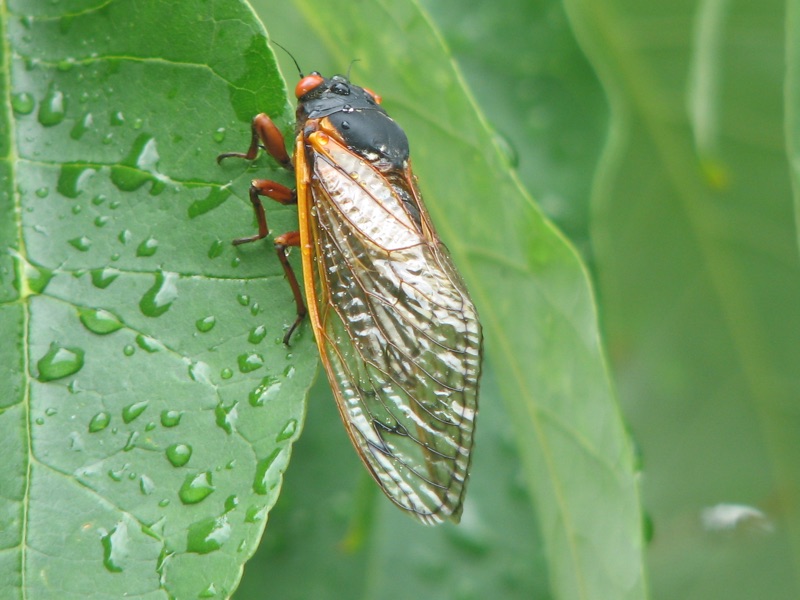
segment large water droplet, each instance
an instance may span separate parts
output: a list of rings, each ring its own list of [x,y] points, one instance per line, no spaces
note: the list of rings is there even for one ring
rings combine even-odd
[[[77,120],[70,132],[70,137],[74,140],[80,140],[93,124],[93,118],[92,114],[87,112],[83,116],[83,117]]]
[[[101,431],[107,427],[110,423],[111,417],[110,413],[102,411],[92,417],[89,424],[88,429],[90,433],[95,433]]]
[[[248,337],[248,341],[253,344],[257,344],[261,342],[266,337],[267,331],[265,326],[260,325],[253,328],[250,332]]]
[[[204,214],[216,208],[222,204],[231,196],[231,190],[227,187],[211,188],[207,196],[201,200],[197,200],[191,203],[188,208],[188,214],[189,218],[194,218]]]
[[[245,294],[237,294],[237,300],[240,305],[244,306],[248,306],[250,302],[250,298],[249,295]]]
[[[107,570],[111,572],[118,573],[123,571],[122,563],[128,555],[128,551],[129,537],[127,525],[124,521],[120,521],[116,525],[110,532],[102,536],[101,541],[103,549],[103,563]]]
[[[212,316],[208,316],[204,318],[197,320],[195,324],[198,331],[204,333],[208,332],[215,326],[216,322],[216,317]]]
[[[268,375],[263,378],[258,386],[249,393],[249,403],[255,407],[264,405],[270,400],[277,396],[281,388],[281,382],[275,377]]]
[[[224,242],[219,238],[213,241],[208,251],[208,258],[213,259],[219,257],[223,252],[224,246]]]
[[[165,189],[168,179],[158,171],[157,166],[160,159],[157,149],[155,137],[144,134],[140,134],[136,139],[128,155],[118,164],[111,166],[111,179],[115,186],[122,191],[135,191],[146,183],[151,182],[150,195],[158,195]]]
[[[262,460],[257,464],[256,469],[253,486],[254,492],[260,495],[266,495],[279,484],[279,474],[285,465],[285,460],[278,460],[282,455],[281,449],[275,449],[268,457]]]
[[[146,409],[150,402],[146,400],[131,404],[123,408],[122,412],[122,416],[124,423],[128,424],[140,416]]]
[[[15,288],[24,293],[26,286],[29,294],[41,294],[54,276],[52,271],[43,267],[29,263],[20,257],[22,264],[22,273],[25,283],[24,287],[19,286],[17,281],[14,282]]]
[[[120,271],[111,267],[107,267],[99,269],[95,269],[91,271],[91,279],[94,286],[101,289],[105,289],[120,275]]]
[[[192,453],[192,447],[189,445],[180,443],[176,443],[169,446],[166,451],[166,456],[171,464],[176,467],[181,467],[187,464],[191,457]]]
[[[260,354],[254,353],[250,353],[237,356],[237,360],[240,372],[245,373],[250,373],[262,367],[264,363],[264,359]]]
[[[229,539],[232,529],[227,519],[227,514],[217,518],[208,518],[192,524],[189,526],[187,538],[187,551],[202,554],[206,554],[217,550]]]
[[[289,420],[276,438],[276,442],[281,442],[289,439],[293,437],[297,431],[298,425],[298,421],[294,419]]]
[[[26,92],[21,92],[12,96],[11,102],[13,111],[18,115],[26,115],[31,113],[35,106],[35,101],[32,95]]]
[[[231,434],[235,426],[238,416],[237,408],[238,402],[234,402],[230,405],[226,406],[220,401],[215,408],[215,416],[216,424],[229,434]]]
[[[77,198],[86,186],[88,182],[96,172],[95,170],[80,164],[66,163],[61,166],[57,186],[57,190],[63,195],[69,198]]]
[[[139,305],[143,314],[150,317],[158,317],[168,311],[178,295],[176,284],[178,277],[177,273],[171,272],[166,274],[162,271],[158,271],[155,276],[155,283],[145,294],[140,301]]]
[[[47,94],[40,105],[38,116],[39,123],[46,127],[54,126],[62,122],[65,117],[66,111],[66,101],[65,96],[62,92],[51,87]]]
[[[87,309],[83,308],[79,310],[79,318],[83,325],[89,330],[98,335],[104,335],[112,333],[123,327],[123,325],[115,315],[108,311],[101,309]]]
[[[163,410],[160,416],[161,424],[165,427],[171,428],[179,425],[182,417],[183,413],[182,411],[170,410]]]
[[[52,381],[66,377],[78,372],[84,366],[84,350],[76,347],[62,347],[56,343],[52,343],[47,353],[38,361],[37,365],[39,373],[38,380],[42,382]]]
[[[154,237],[149,237],[141,242],[137,248],[136,253],[137,257],[149,257],[153,256],[156,252],[158,248],[158,242]]]
[[[214,492],[215,488],[212,483],[212,475],[210,471],[206,471],[195,475],[187,475],[179,491],[179,498],[185,504],[195,504],[200,502]]]
[[[163,344],[152,337],[146,336],[142,334],[138,334],[135,339],[138,346],[147,352],[152,354],[164,349]]]

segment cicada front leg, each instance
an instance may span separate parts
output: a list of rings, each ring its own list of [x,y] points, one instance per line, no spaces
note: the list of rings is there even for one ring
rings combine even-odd
[[[271,119],[266,114],[262,113],[253,118],[251,130],[251,143],[246,153],[231,152],[220,154],[217,158],[218,163],[227,158],[239,158],[247,160],[255,160],[259,147],[263,147],[268,153],[285,168],[293,170],[292,160],[286,151],[284,137]],[[254,209],[258,225],[258,231],[255,235],[234,239],[233,244],[238,245],[264,239],[269,233],[265,210],[261,201],[261,196],[266,196],[284,205],[297,204],[296,191],[272,180],[260,179],[252,181],[249,190],[249,196]],[[299,232],[289,232],[275,238],[275,249],[294,296],[297,312],[297,318],[286,334],[283,341],[287,345],[292,334],[305,317],[307,313],[297,278],[287,257],[287,249],[292,246],[300,246]]]

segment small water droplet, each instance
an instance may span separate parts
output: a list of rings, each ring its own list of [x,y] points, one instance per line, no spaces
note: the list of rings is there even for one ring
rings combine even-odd
[[[183,504],[197,504],[209,496],[215,489],[212,483],[212,475],[210,471],[205,471],[195,475],[191,474],[187,475],[179,491],[179,497]]]
[[[35,419],[35,424],[38,425],[43,425],[44,423],[44,419],[41,417],[39,417]]]
[[[120,126],[124,124],[125,120],[124,114],[118,110],[117,112],[113,112],[110,116],[110,126]]]
[[[264,358],[259,354],[255,353],[241,354],[237,358],[239,369],[241,373],[249,373],[261,368],[264,364]]]
[[[217,588],[212,581],[204,590],[202,590],[198,596],[201,599],[212,598],[216,598],[218,594]]]
[[[248,306],[250,302],[250,298],[249,295],[243,294],[238,294],[237,296],[237,300],[240,305],[244,306]]]
[[[80,140],[86,132],[90,129],[93,124],[93,117],[91,113],[88,112],[83,115],[83,118],[77,119],[70,132],[70,137],[74,140]]]
[[[241,261],[240,257],[236,256],[234,256],[230,263],[232,268],[236,268],[240,266],[241,262]]]
[[[78,372],[84,366],[84,351],[76,347],[64,347],[52,342],[48,351],[37,363],[39,374],[37,379],[42,382],[52,381],[66,377]]]
[[[82,237],[75,238],[68,241],[68,243],[76,249],[82,252],[88,251],[91,247],[92,243],[91,239],[86,236],[80,236]]]
[[[93,285],[98,288],[105,289],[119,276],[120,271],[111,267],[104,267],[106,268],[95,269],[90,272]]]
[[[53,407],[48,407],[45,411],[45,415],[49,417],[54,415],[57,414],[57,410]]]
[[[159,507],[165,507],[169,506],[170,502],[170,500],[166,498],[165,498],[161,500],[160,500],[158,504]]]
[[[73,206],[71,210],[72,214],[77,215],[82,212],[82,206],[77,204]]]
[[[35,109],[35,101],[32,95],[26,92],[22,92],[13,95],[11,102],[13,111],[18,115],[28,115]]]
[[[59,60],[56,66],[57,70],[61,72],[66,72],[71,71],[75,64],[75,58],[70,57],[63,59]]]
[[[23,276],[28,290],[33,294],[42,294],[54,275],[51,270],[32,264],[26,261],[22,261],[23,269]]]
[[[129,435],[125,445],[123,448],[123,451],[128,452],[132,450],[136,447],[136,443],[141,434],[137,431],[132,431]],[[129,477],[132,479],[136,476],[132,473]]]
[[[174,410],[163,410],[160,416],[161,424],[165,427],[171,428],[179,425],[183,414],[183,412]]]
[[[155,275],[155,283],[145,294],[140,301],[139,305],[143,314],[150,317],[158,317],[168,311],[178,295],[176,284],[178,277],[177,273],[165,273],[159,270]]]
[[[123,351],[124,355],[128,357],[132,356],[135,352],[135,348],[132,344],[128,344],[123,347]]]
[[[123,408],[122,412],[122,416],[124,423],[128,424],[140,416],[146,409],[150,402],[145,400],[131,404]]]
[[[95,334],[104,335],[112,333],[123,327],[123,325],[115,315],[108,311],[101,309],[86,309],[84,308],[79,310],[79,319],[84,326]]]
[[[66,114],[66,98],[62,92],[51,87],[40,105],[38,113],[38,120],[40,124],[46,127],[54,126],[62,122]]]
[[[128,533],[127,524],[123,521],[119,521],[111,531],[101,537],[101,541],[103,549],[103,563],[107,570],[111,572],[118,573],[123,571],[122,564],[128,555],[129,534]]]
[[[253,316],[257,316],[261,311],[259,303],[255,302],[251,307],[250,311]]]
[[[226,128],[222,127],[220,127],[214,132],[213,137],[214,141],[218,143],[220,143],[224,141],[226,133]]]
[[[118,240],[123,244],[127,244],[130,240],[132,237],[132,233],[128,230],[126,229],[121,231],[118,235]]]
[[[124,474],[128,467],[125,463],[120,469],[116,470],[111,469],[108,471],[108,475],[113,481],[120,482],[124,478]]]
[[[493,137],[493,139],[510,168],[515,169],[519,166],[519,153],[509,137],[495,130]]]
[[[143,474],[140,478],[140,491],[145,495],[151,495],[155,489],[155,483],[150,478]]]
[[[205,333],[210,331],[215,326],[216,322],[216,317],[212,316],[207,316],[207,317],[197,320],[195,324],[199,332]]]
[[[208,252],[208,258],[213,259],[218,257],[223,253],[224,244],[221,239],[216,239],[211,245]]]
[[[226,406],[220,401],[215,408],[215,416],[216,424],[229,434],[231,434],[235,426],[238,416],[237,408],[238,402],[234,402],[230,405]]]
[[[97,194],[91,201],[94,206],[99,206],[103,204],[106,200],[106,196],[102,194]]]
[[[235,509],[239,504],[239,499],[236,495],[232,495],[227,498],[226,499],[224,504],[226,513]]]
[[[227,380],[233,377],[233,373],[232,369],[226,367],[222,369],[220,373],[220,377],[224,380]]]
[[[267,331],[265,326],[260,325],[253,328],[250,332],[248,337],[248,341],[253,344],[257,344],[261,342],[266,337]]]
[[[225,514],[221,517],[204,519],[189,526],[187,538],[187,551],[202,554],[206,554],[217,550],[229,539],[232,529]]]
[[[261,522],[265,520],[267,515],[267,507],[262,505],[250,505],[246,511],[244,521],[250,523],[257,523]]]
[[[169,446],[166,451],[166,456],[171,464],[176,467],[182,467],[188,463],[192,454],[192,447],[189,445],[180,443],[176,443]]]
[[[89,423],[88,429],[90,433],[95,433],[101,431],[107,427],[110,423],[111,417],[110,413],[102,411],[93,416]]]
[[[141,242],[137,248],[136,253],[137,257],[149,257],[153,256],[156,252],[158,248],[158,242],[154,237],[149,237]]]
[[[281,384],[276,377],[268,375],[262,379],[259,385],[249,393],[249,403],[255,407],[264,405],[270,400],[276,397],[281,388]]]
[[[49,194],[49,188],[47,187],[39,187],[35,192],[36,196],[43,199],[47,197]]]
[[[276,438],[276,442],[281,442],[292,438],[295,434],[297,430],[298,426],[298,421],[295,419],[290,419]]]
[[[110,218],[111,217],[105,216],[97,216],[94,221],[94,225],[99,228],[103,227],[109,222]]]
[[[138,334],[135,339],[136,342],[139,347],[149,353],[155,353],[163,349],[165,347],[159,342],[151,337],[140,334]]]

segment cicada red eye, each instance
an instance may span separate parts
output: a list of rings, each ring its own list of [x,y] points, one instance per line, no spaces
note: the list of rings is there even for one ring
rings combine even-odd
[[[324,83],[324,79],[319,73],[313,73],[302,78],[297,84],[295,90],[295,96],[299,99],[306,95],[307,93]]]

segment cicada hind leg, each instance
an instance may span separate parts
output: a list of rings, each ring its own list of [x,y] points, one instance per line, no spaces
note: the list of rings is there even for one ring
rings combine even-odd
[[[271,119],[266,114],[262,113],[253,118],[251,143],[246,153],[231,152],[220,154],[217,158],[218,163],[227,158],[239,158],[253,161],[257,156],[259,147],[263,147],[269,154],[285,168],[293,170],[291,159],[286,151],[284,137]],[[258,223],[258,231],[255,235],[234,239],[233,244],[238,245],[264,239],[269,233],[265,211],[260,198],[266,196],[284,205],[297,204],[296,191],[271,180],[259,179],[252,181],[249,190],[249,195]],[[286,334],[283,341],[288,345],[291,336],[307,314],[307,309],[304,303],[297,278],[287,256],[288,247],[300,245],[299,232],[288,232],[275,238],[275,249],[292,291],[296,304],[297,318]]]

